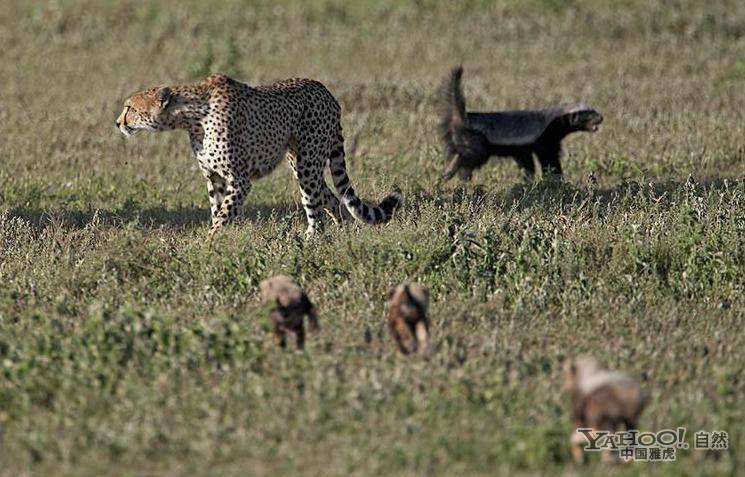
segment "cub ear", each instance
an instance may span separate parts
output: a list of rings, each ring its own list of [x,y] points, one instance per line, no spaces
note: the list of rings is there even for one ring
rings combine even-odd
[[[574,360],[569,360],[565,365],[565,371],[569,376],[574,377],[577,373],[577,369],[576,364]]]
[[[387,291],[386,296],[388,300],[392,299],[396,291],[396,287],[392,287]]]
[[[414,289],[414,293],[413,296],[418,299],[423,299],[428,301],[430,297],[429,289],[425,286],[418,282],[413,285]],[[418,294],[420,296],[414,296]]]
[[[165,109],[169,103],[171,99],[172,95],[172,90],[168,87],[161,87],[156,93],[156,98],[159,102],[160,108]]]

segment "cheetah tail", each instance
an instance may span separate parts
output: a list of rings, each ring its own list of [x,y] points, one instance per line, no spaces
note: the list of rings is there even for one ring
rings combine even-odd
[[[342,196],[344,204],[354,218],[360,221],[370,224],[375,224],[386,223],[391,220],[396,209],[399,208],[403,201],[402,196],[397,192],[393,192],[386,196],[377,206],[363,201],[355,195],[352,187],[349,187],[346,194]]]
[[[387,196],[376,206],[360,199],[351,184],[347,172],[344,157],[343,137],[339,134],[337,145],[332,152],[330,162],[330,167],[335,188],[337,192],[341,197],[344,204],[354,218],[360,221],[370,224],[378,224],[390,221],[396,209],[400,207],[403,202],[401,195],[397,192],[393,192]]]

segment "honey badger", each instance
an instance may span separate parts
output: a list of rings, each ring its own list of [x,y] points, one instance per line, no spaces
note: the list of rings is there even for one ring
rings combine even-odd
[[[452,157],[443,174],[443,180],[450,180],[456,173],[462,181],[469,181],[474,170],[479,169],[493,156],[512,157],[530,179],[535,171],[533,155],[537,156],[543,173],[550,172],[561,176],[562,170],[560,162],[561,142],[567,135],[580,131],[596,132],[604,117],[597,111],[585,105],[579,104],[567,105],[549,109],[499,112],[467,112],[461,81],[463,68],[459,66],[452,70],[441,88],[439,133],[448,157]]]

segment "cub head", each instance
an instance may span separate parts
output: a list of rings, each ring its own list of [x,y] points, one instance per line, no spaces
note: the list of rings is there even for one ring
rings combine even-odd
[[[168,87],[155,87],[132,95],[125,101],[123,110],[117,119],[115,124],[125,136],[130,136],[142,130],[155,131],[160,131],[168,128],[165,114],[172,97],[172,90]]]
[[[429,303],[429,290],[423,284],[416,282],[406,282],[388,291],[388,297],[392,306],[398,307],[403,319],[408,322],[415,322],[427,319],[427,314]]]
[[[585,355],[581,355],[565,364],[563,377],[565,390],[571,392],[576,392],[594,375],[599,374],[600,368],[597,360],[593,357]]]
[[[263,301],[266,303],[276,302],[277,305],[286,308],[300,304],[304,295],[301,289],[290,277],[279,275],[263,280],[259,287],[261,292]]]

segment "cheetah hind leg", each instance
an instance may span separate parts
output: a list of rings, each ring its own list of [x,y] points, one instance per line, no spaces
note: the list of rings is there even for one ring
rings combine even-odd
[[[323,221],[320,213],[321,209],[320,199],[321,201],[320,193],[316,188],[316,183],[306,178],[302,178],[299,180],[301,192],[301,202],[305,211],[308,224],[306,231],[306,236],[310,237],[323,229]]]
[[[286,158],[298,183],[301,194],[301,202],[307,218],[308,224],[306,231],[306,237],[310,237],[323,228],[323,223],[320,212],[323,207],[335,218],[333,213],[328,209],[339,209],[338,200],[327,188],[323,175],[322,168],[315,165],[312,159],[317,155],[317,151],[307,147],[302,151],[294,137],[287,143]]]

